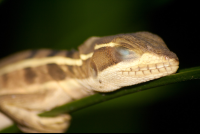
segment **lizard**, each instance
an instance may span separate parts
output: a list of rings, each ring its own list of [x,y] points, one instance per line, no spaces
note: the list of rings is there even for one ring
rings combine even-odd
[[[65,132],[70,124],[71,117],[68,113],[56,116],[57,117],[39,117],[38,114],[56,107],[94,94],[98,92],[104,93],[114,91],[126,86],[129,86],[141,83],[155,79],[175,73],[179,67],[179,60],[175,53],[169,50],[162,38],[155,34],[143,31],[145,32],[128,33],[102,37],[91,37],[78,47],[78,51],[74,50],[69,51],[63,50],[58,51],[49,49],[29,50],[14,54],[5,58],[0,61],[0,129],[1,129],[13,123],[13,120],[23,132]]]

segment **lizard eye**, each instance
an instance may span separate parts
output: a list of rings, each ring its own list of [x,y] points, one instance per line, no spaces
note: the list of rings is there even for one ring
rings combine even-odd
[[[118,53],[123,56],[126,56],[130,54],[130,51],[128,49],[124,48],[118,48]]]
[[[117,57],[124,59],[129,59],[134,57],[135,55],[135,53],[127,48],[123,47],[119,47],[115,50],[117,50]]]

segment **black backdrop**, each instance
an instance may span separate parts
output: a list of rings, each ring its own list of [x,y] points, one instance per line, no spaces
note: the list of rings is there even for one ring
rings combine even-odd
[[[200,28],[199,11],[198,3],[190,1],[166,0],[161,1],[157,0],[148,1],[112,0],[93,1],[89,0],[82,1],[46,0],[41,1],[37,0],[32,1],[22,0],[4,0],[0,5],[0,58],[21,50],[28,49],[50,48],[57,49],[68,49],[75,48],[79,45],[86,39],[91,36],[101,36],[112,35],[122,33],[141,31],[149,31],[157,34],[161,36],[172,51],[176,53],[180,61],[180,69],[198,66],[200,65],[199,57],[199,32]],[[183,82],[171,85],[165,87],[152,89],[131,95],[125,96],[78,111],[72,114],[73,118],[69,132],[199,132],[200,119],[199,112],[199,92],[199,80],[192,80],[194,81]]]

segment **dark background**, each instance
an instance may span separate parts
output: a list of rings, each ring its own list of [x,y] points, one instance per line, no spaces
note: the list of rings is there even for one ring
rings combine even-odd
[[[199,56],[200,52],[199,47],[200,30],[199,9],[197,1],[159,0],[88,0],[36,0],[32,1],[24,0],[0,0],[0,58],[4,57],[15,52],[27,49],[52,48],[53,49],[69,49],[76,48],[85,40],[91,36],[103,36],[112,35],[120,33],[124,33],[142,31],[149,31],[157,34],[162,37],[170,49],[178,55],[180,62],[180,69],[198,66],[200,65]],[[72,114],[73,120],[68,132],[200,132],[199,128],[200,124],[199,105],[199,89],[200,87],[199,80],[194,80],[183,82],[162,87],[148,90],[125,96],[77,111]]]

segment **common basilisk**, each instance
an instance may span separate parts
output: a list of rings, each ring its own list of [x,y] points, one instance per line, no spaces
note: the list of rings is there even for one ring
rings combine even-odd
[[[39,117],[38,114],[56,107],[70,102],[85,97],[95,94],[97,92],[110,92],[120,89],[121,87],[133,85],[155,79],[175,73],[180,65],[176,54],[170,51],[162,39],[157,35],[147,32],[136,32],[138,33],[122,34],[104,37],[92,37],[85,41],[82,45],[78,47],[78,51],[73,50],[69,51],[58,51],[46,49],[25,51],[20,53],[15,54],[1,60],[0,65],[0,128],[6,127],[12,123],[11,120],[15,121],[20,129],[25,132],[64,132],[68,127],[70,123],[70,115],[68,114],[59,115],[55,117]]]

